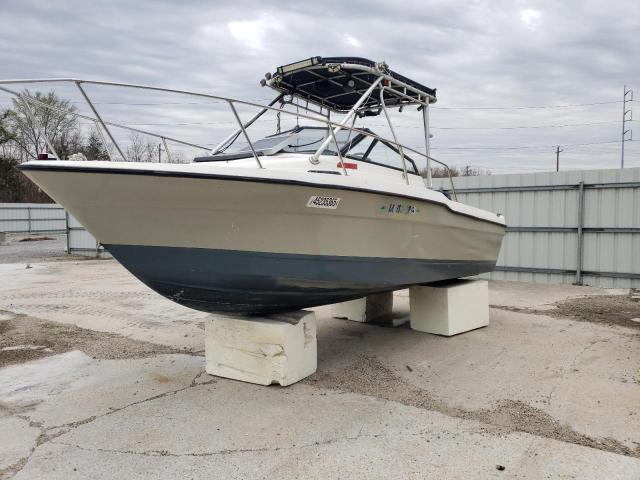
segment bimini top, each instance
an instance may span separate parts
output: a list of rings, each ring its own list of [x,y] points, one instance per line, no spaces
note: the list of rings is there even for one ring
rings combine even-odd
[[[385,107],[398,107],[404,105],[431,103],[436,102],[436,90],[424,86],[389,69],[384,62],[378,63],[360,57],[313,57],[308,59],[278,67],[274,75],[268,74],[262,84],[267,85],[286,95],[292,95],[337,112],[345,112],[350,110],[368,89],[378,78],[383,77],[382,86],[375,89],[366,101],[359,109],[359,113],[368,112],[373,113],[380,108],[380,88],[384,88]]]

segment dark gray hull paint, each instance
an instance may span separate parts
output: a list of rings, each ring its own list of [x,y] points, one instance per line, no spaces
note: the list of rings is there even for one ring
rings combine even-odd
[[[478,274],[493,270],[495,263],[485,261],[431,260],[307,255],[187,248],[122,245],[105,245],[111,254],[135,276],[155,291],[180,304],[200,311],[246,314],[275,313],[340,302],[378,292],[402,289],[410,285],[427,283]]]

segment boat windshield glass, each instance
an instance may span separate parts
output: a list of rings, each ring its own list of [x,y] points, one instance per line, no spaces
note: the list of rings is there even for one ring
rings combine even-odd
[[[348,130],[341,130],[335,135],[342,155],[349,158],[395,169],[402,170],[402,158],[398,150],[395,146],[366,135]],[[298,127],[292,130],[260,139],[252,142],[256,152],[266,155],[273,155],[277,153],[314,153],[330,133],[326,128],[312,127]],[[247,143],[238,141],[225,151],[224,154],[241,154],[246,153],[250,155],[251,151]],[[405,154],[408,171],[418,174],[418,170],[413,160]],[[333,140],[324,151],[322,155],[338,155]]]
[[[357,160],[401,170],[403,169],[402,158],[399,151],[396,146],[371,137],[366,137],[345,153],[345,157]],[[419,173],[414,161],[404,153],[408,171],[414,173]]]
[[[288,138],[292,135],[289,133],[283,134],[275,135],[257,140],[252,140],[253,147],[258,152],[262,152],[270,150],[284,142]],[[227,153],[241,153],[246,152],[251,153],[251,150],[247,142],[236,142],[224,152]]]
[[[299,128],[253,141],[252,143],[255,150],[266,155],[270,155],[281,152],[294,153],[313,153],[319,148],[322,143],[330,134],[326,128],[301,127]],[[347,143],[352,140],[355,135],[352,131],[342,130],[336,134],[336,139],[342,151]],[[238,141],[225,151],[225,153],[238,153],[251,152],[249,145],[245,142]],[[330,155],[336,155],[335,143],[331,142],[323,154]]]
[[[283,150],[283,152],[294,153],[314,153],[320,146],[327,136],[331,136],[330,132],[326,129],[302,128]],[[343,152],[348,143],[352,142],[357,135],[353,132],[348,130],[340,130],[335,136],[340,150]],[[332,140],[324,151],[323,155],[337,155],[335,143]]]

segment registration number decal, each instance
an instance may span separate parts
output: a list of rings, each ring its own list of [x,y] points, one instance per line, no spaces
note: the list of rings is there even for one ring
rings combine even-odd
[[[311,196],[308,201],[306,205],[308,207],[316,208],[333,209],[337,209],[339,203],[341,199],[337,197],[319,196]]]
[[[420,210],[417,206],[408,204],[401,204],[389,203],[391,204],[384,205],[380,207],[380,211],[384,213],[393,214],[407,214],[412,215],[420,212]]]

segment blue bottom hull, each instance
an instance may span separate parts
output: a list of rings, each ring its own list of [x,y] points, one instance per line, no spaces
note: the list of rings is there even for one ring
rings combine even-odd
[[[105,245],[111,254],[135,276],[155,291],[180,304],[200,311],[246,314],[274,313],[340,302],[379,292],[402,289],[410,285],[426,283],[468,276],[490,271],[494,268],[495,262],[477,261],[401,259],[287,254],[187,248],[120,245]]]

